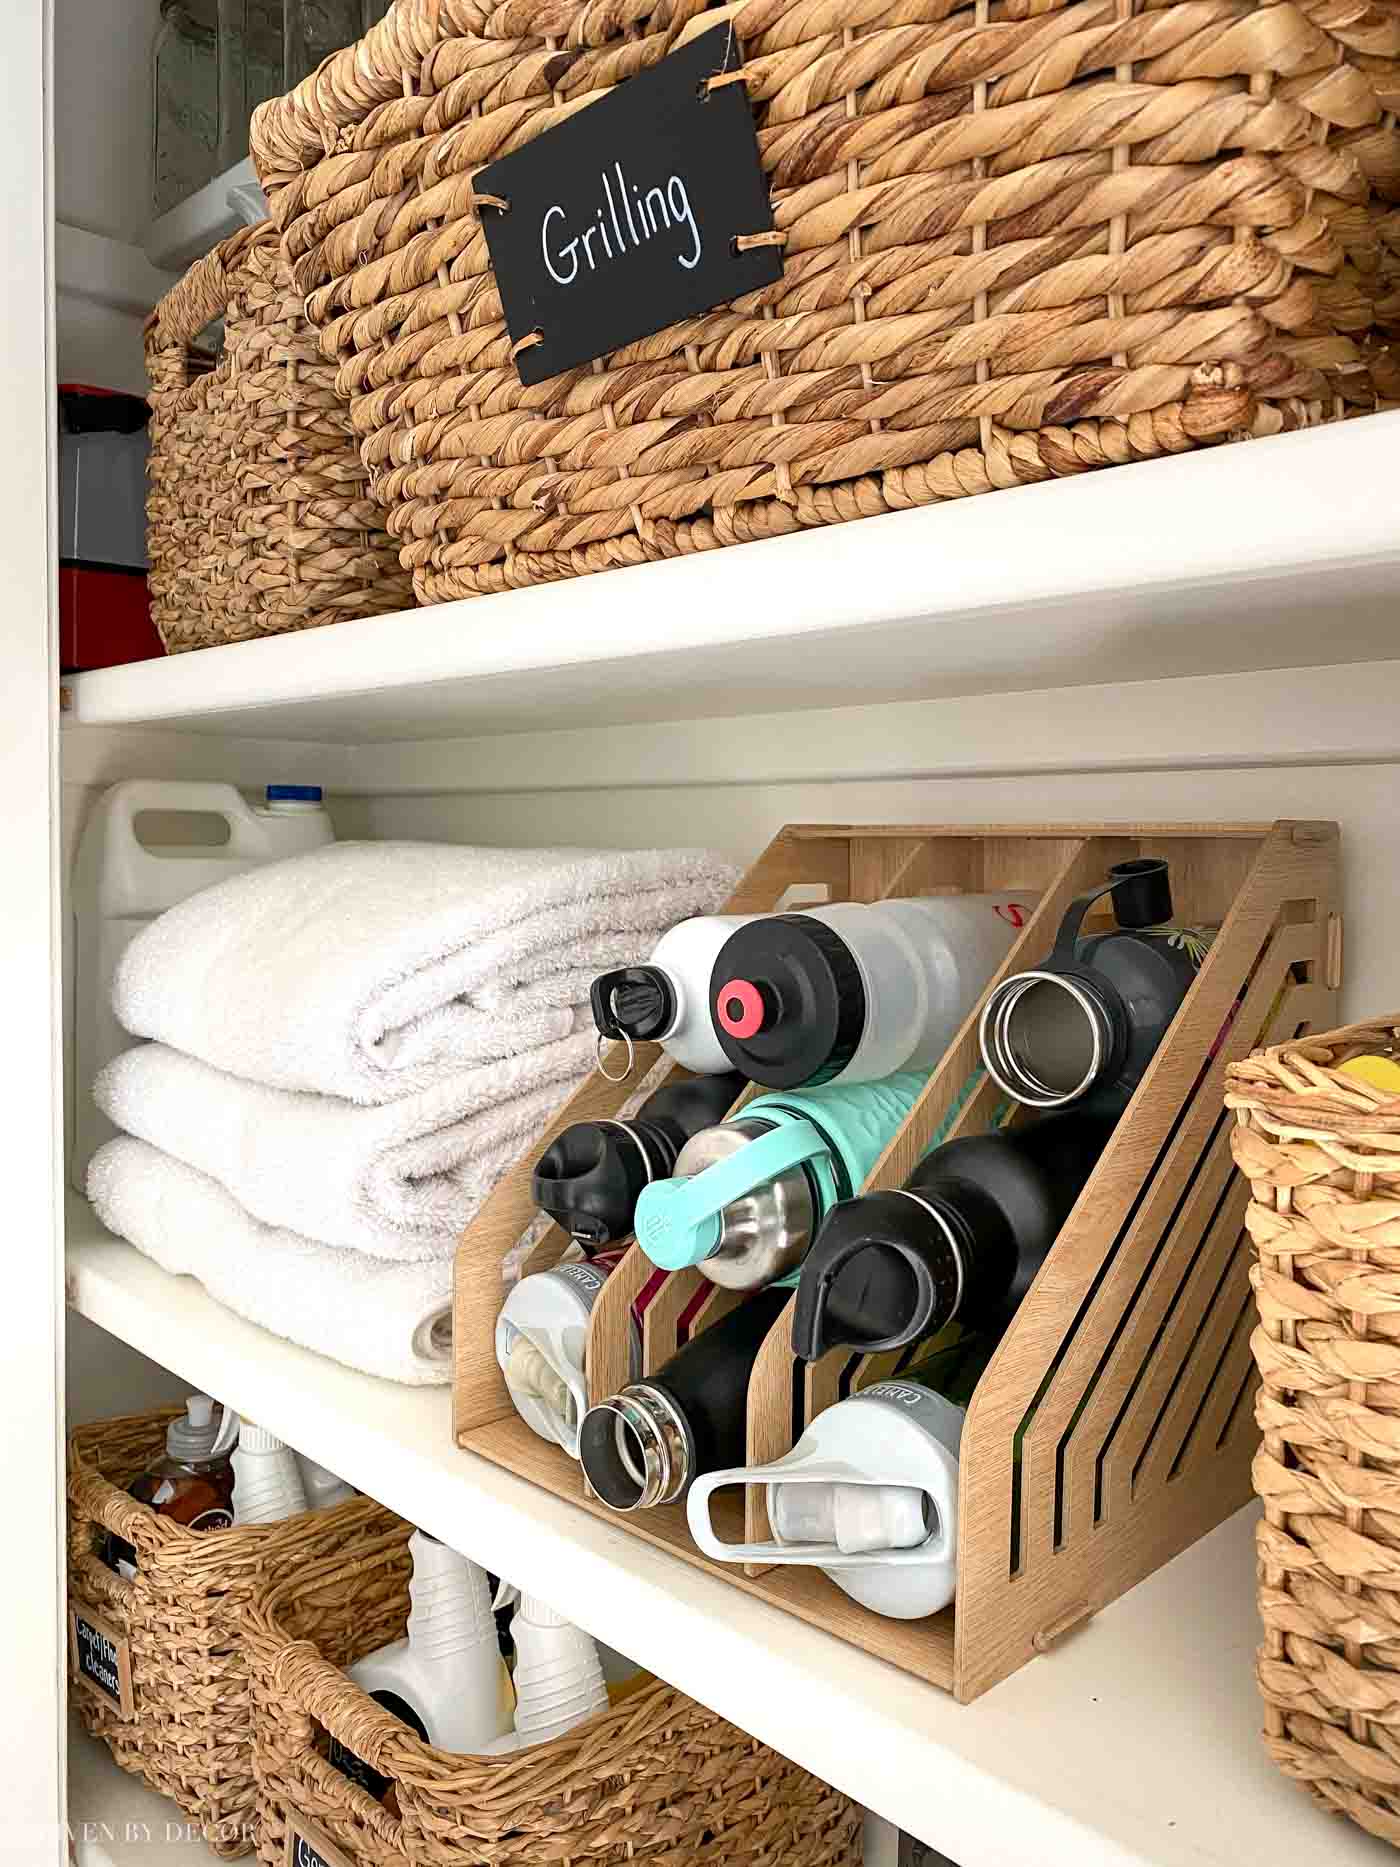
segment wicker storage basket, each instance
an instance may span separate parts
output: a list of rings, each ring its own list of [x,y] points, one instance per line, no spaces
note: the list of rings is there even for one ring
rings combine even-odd
[[[383,1513],[384,1533],[349,1566],[331,1559],[306,1566],[267,1587],[248,1616],[248,1650],[253,1664],[260,1824],[259,1861],[266,1867],[285,1867],[289,1819],[327,1841],[349,1867],[591,1867],[606,1862],[648,1862],[663,1867],[856,1867],[860,1857],[860,1813],[846,1798],[667,1685],[656,1682],[562,1739],[502,1759],[466,1758],[433,1750],[337,1670],[403,1633],[409,1605],[408,1526]],[[334,1769],[322,1755],[329,1733],[396,1785],[397,1817]]]
[[[168,653],[400,609],[412,604],[412,589],[366,483],[346,409],[335,390],[335,370],[321,358],[269,223],[238,232],[200,260],[157,306],[147,323],[145,339],[151,405],[148,520],[149,581],[154,618]],[[195,345],[200,332],[219,316],[224,319],[224,348],[216,364]]]
[[[655,559],[1331,419],[1396,394],[1396,368],[1374,341],[1400,317],[1395,250],[1378,235],[1382,207],[1400,192],[1400,19],[1390,5],[1330,6],[1323,0],[845,0],[644,0],[620,9],[578,0],[396,0],[384,22],[254,119],[253,148],[286,249],[345,396],[421,601],[443,600]],[[785,255],[781,282],[530,388],[520,385],[473,195],[472,175],[712,25],[736,33]]]
[[[166,1425],[180,1410],[169,1408],[79,1428],[70,1436],[68,1456],[70,1641],[73,1613],[96,1621],[122,1649],[130,1683],[131,1716],[82,1683],[76,1672],[72,1699],[89,1733],[105,1742],[117,1763],[169,1798],[200,1826],[212,1851],[229,1859],[252,1851],[255,1812],[252,1748],[252,1697],[242,1639],[243,1619],[256,1577],[330,1553],[341,1563],[380,1528],[378,1506],[361,1499],[278,1523],[197,1534],[136,1502],[123,1489],[163,1451]],[[95,1548],[106,1531],[126,1540],[137,1551],[135,1580],[126,1580],[101,1560]],[[334,1629],[354,1610],[329,1590],[321,1606],[322,1622]]]
[[[1237,1111],[1234,1156],[1252,1185],[1247,1224],[1258,1254],[1252,1275],[1260,1321],[1252,1344],[1263,1382],[1256,1406],[1264,1437],[1254,1476],[1266,1513],[1259,1527],[1260,1607],[1266,1635],[1258,1663],[1267,1744],[1278,1764],[1323,1804],[1400,1846],[1400,1617],[1395,1586],[1400,1570],[1400,1097],[1337,1072],[1337,1065],[1362,1052],[1400,1053],[1400,1017],[1381,1024],[1361,1024],[1266,1050],[1231,1068],[1226,1102]]]

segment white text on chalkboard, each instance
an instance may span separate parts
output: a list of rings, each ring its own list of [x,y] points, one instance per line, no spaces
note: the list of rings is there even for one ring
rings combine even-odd
[[[602,201],[596,210],[596,225],[587,225],[570,237],[565,209],[555,203],[547,208],[541,225],[541,247],[547,271],[558,285],[572,285],[585,265],[590,273],[667,232],[676,236],[676,263],[690,271],[699,264],[704,244],[684,181],[678,174],[669,175],[664,187],[653,185],[643,189],[628,181],[619,162],[613,162],[611,176],[606,169],[600,175]]]
[[[118,1650],[114,1643],[80,1616],[75,1616],[75,1629],[78,1646],[78,1664],[80,1672],[119,1703],[121,1698],[121,1688]]]

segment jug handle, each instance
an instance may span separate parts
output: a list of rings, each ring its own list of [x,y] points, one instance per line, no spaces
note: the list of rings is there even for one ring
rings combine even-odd
[[[150,850],[136,836],[135,818],[144,811],[166,811],[176,808],[179,812],[217,817],[228,824],[230,835],[227,852],[234,855],[255,855],[265,851],[265,841],[256,817],[237,788],[222,782],[191,783],[182,787],[185,795],[177,805],[172,806],[168,787],[158,781],[134,780],[121,784],[112,802],[111,828],[114,838],[140,857],[160,856],[160,849]],[[211,848],[211,856],[220,852]]]

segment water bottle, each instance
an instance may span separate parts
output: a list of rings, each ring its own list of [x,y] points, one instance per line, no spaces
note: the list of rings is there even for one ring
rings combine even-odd
[[[1053,950],[1036,968],[1005,978],[989,996],[980,1018],[979,1039],[984,1065],[998,1084],[1018,1101],[1042,1108],[1060,1107],[1095,1089],[1127,1101],[1144,1073],[1195,978],[1211,937],[1196,930],[1175,927],[1167,863],[1155,857],[1114,865],[1104,886],[1076,897],[1065,913]],[[1081,938],[1085,912],[1103,893],[1112,893],[1118,929]]]
[[[296,1455],[279,1437],[245,1419],[240,1426],[237,1446],[232,1455],[234,1525],[241,1526],[282,1520],[306,1512],[308,1504]]]
[[[723,1073],[731,1068],[711,1021],[708,993],[715,958],[728,936],[754,916],[708,915],[683,920],[664,934],[645,965],[612,970],[598,976],[591,987],[591,1006],[600,1037],[626,1042],[630,1066],[633,1042],[656,1041],[681,1066],[699,1075]]]
[[[588,1323],[598,1293],[625,1253],[621,1250],[597,1254],[590,1262],[568,1262],[521,1278],[510,1290],[497,1317],[494,1347],[513,1407],[532,1430],[577,1458],[579,1425],[588,1404],[585,1374]]]
[[[753,918],[730,935],[715,960],[709,988],[715,1034],[730,1063],[753,1081],[779,1089],[835,1082],[850,1084],[878,1080],[902,1070],[929,1070],[937,1063],[1031,914],[1038,895],[1026,892],[1014,899],[995,895],[945,896],[835,905]]]
[[[686,1141],[699,1130],[722,1120],[744,1089],[744,1078],[732,1072],[668,1082],[653,1094],[629,1120],[603,1119],[571,1124],[550,1145],[535,1164],[531,1191],[536,1205],[567,1230],[587,1252],[632,1235],[637,1197],[649,1182],[669,1176]]]
[[[636,1208],[636,1239],[651,1260],[666,1271],[695,1265],[709,1280],[726,1288],[753,1289],[787,1274],[801,1262],[822,1219],[839,1201],[853,1197],[900,1126],[927,1081],[927,1074],[906,1072],[878,1082],[763,1095],[746,1104],[740,1115],[693,1136],[682,1149],[670,1179],[653,1182],[642,1190]]]
[[[972,1387],[990,1355],[990,1339],[970,1338],[945,1349],[901,1379],[880,1382],[826,1410],[808,1427],[790,1453],[772,1463],[708,1472],[693,1485],[686,1505],[690,1532],[701,1553],[722,1562],[819,1567],[841,1590],[871,1610],[895,1619],[919,1619],[938,1612],[953,1600],[957,1572],[960,1438]],[[711,1499],[722,1487],[764,1482],[773,1541],[728,1544],[714,1530]]]
[[[789,1299],[785,1289],[760,1290],[689,1341],[654,1375],[625,1387],[587,1412],[580,1431],[579,1459],[596,1495],[613,1509],[626,1512],[676,1501],[697,1475],[742,1458],[746,1446],[747,1383],[760,1347]]]
[[[812,1361],[839,1345],[868,1352],[897,1348],[933,1335],[955,1320],[970,1328],[1001,1331],[1014,1313],[1051,1248],[1115,1126],[1121,1105],[1093,1102],[1008,1130],[955,1139],[927,1152],[902,1190],[869,1193],[834,1207],[803,1262],[794,1309],[792,1346],[799,1358]]]

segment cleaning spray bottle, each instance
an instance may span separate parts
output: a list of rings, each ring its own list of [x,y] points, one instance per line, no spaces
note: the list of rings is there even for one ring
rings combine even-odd
[[[771,1463],[709,1472],[694,1483],[686,1505],[692,1538],[701,1552],[720,1562],[819,1567],[844,1593],[879,1614],[898,1619],[922,1618],[942,1610],[954,1597],[957,1570],[960,1442],[967,1403],[994,1344],[973,1336],[945,1348],[900,1379],[882,1381],[827,1409],[806,1429],[790,1454]],[[727,1543],[715,1533],[711,1497],[724,1486],[763,1483],[774,1541]]]
[[[513,1584],[504,1583],[496,1596],[497,1608],[511,1600],[517,1604],[510,1628],[516,1651],[514,1728],[519,1748],[551,1741],[609,1708],[609,1695],[598,1648],[593,1639],[537,1597],[521,1593]],[[508,1748],[502,1740],[496,1750]]]
[[[434,1748],[460,1753],[479,1753],[512,1728],[513,1696],[508,1673],[500,1653],[487,1576],[482,1568],[419,1529],[408,1540],[413,1566],[406,1636],[368,1655],[348,1669],[349,1677],[373,1700],[399,1718]],[[333,1742],[330,1762],[379,1799],[390,1783],[341,1744]]]
[[[296,1457],[308,1509],[319,1512],[333,1509],[357,1496],[356,1489],[329,1469],[298,1453]]]
[[[800,1264],[821,1221],[839,1201],[853,1198],[926,1084],[927,1073],[904,1072],[877,1082],[841,1086],[830,1084],[800,1092],[773,1092],[748,1102],[739,1115],[694,1135],[679,1153],[672,1178],[651,1182],[637,1198],[636,1237],[647,1256],[665,1271],[695,1266],[712,1282],[730,1289],[754,1289],[786,1275]]]
[[[305,1512],[308,1507],[296,1456],[290,1447],[267,1430],[245,1420],[240,1425],[238,1444],[231,1458],[234,1473],[233,1504],[235,1526],[280,1521]]]

